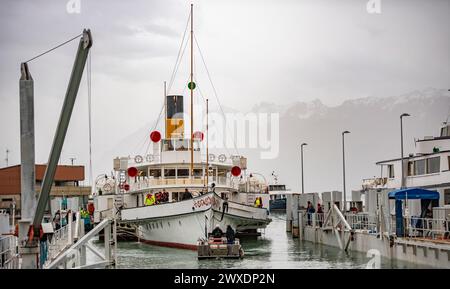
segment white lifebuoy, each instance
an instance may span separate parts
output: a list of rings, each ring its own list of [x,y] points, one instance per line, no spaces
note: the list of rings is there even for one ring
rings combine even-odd
[[[213,154],[209,154],[209,161],[211,161],[211,162],[215,160],[216,156]]]
[[[151,154],[148,154],[146,157],[147,162],[153,162],[154,158],[155,157]]]
[[[137,155],[136,157],[135,155],[134,161],[137,163],[142,163],[143,161],[143,157],[139,155]]]
[[[219,155],[218,160],[221,162],[225,162],[227,158],[224,154],[220,154],[222,155]]]
[[[103,188],[105,192],[110,192],[112,188],[110,184],[109,185],[108,183],[104,185]]]

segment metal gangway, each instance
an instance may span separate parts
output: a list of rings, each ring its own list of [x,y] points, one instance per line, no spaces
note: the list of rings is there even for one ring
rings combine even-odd
[[[116,220],[113,218],[106,218],[85,235],[84,232],[84,224],[78,213],[75,221],[69,220],[68,224],[55,232],[48,244],[48,254],[47,259],[43,266],[43,269],[77,269],[100,268],[115,268],[117,263],[117,257]],[[94,246],[92,242],[97,239],[101,232],[103,232],[104,238],[103,253]],[[88,254],[93,255],[96,260],[89,260]]]

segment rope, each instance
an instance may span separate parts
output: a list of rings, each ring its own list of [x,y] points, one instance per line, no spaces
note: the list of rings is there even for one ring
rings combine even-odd
[[[89,135],[89,169],[90,173],[89,178],[90,178],[89,183],[92,187],[93,176],[92,165],[92,120],[91,99],[91,89],[92,85],[91,62],[91,54],[89,51],[89,56],[87,66],[87,78],[88,98],[88,115]]]
[[[221,104],[218,97],[217,91],[212,81],[211,76],[207,67],[206,63],[199,45],[195,35],[194,33],[194,38],[196,45],[198,49],[204,66],[207,73],[208,78],[213,89],[215,98],[216,98],[218,104],[224,118],[225,120],[225,114],[224,112]],[[232,138],[235,150],[239,156],[240,154],[236,144],[236,140],[235,139],[233,134],[230,134],[233,136]],[[229,129],[227,125],[225,123],[226,128]]]
[[[31,62],[31,61],[40,57],[62,46],[82,36],[83,35],[82,33],[78,35],[56,46],[34,57],[24,62],[26,63]]]
[[[186,37],[186,33],[189,25],[189,21],[191,16],[191,13],[189,13],[189,14],[185,29],[178,53],[174,68],[173,69],[170,81],[169,82],[168,90],[169,92],[171,88],[176,74],[178,70],[179,65],[179,61],[181,62],[182,57],[184,53],[184,51],[187,45],[188,41],[186,41],[186,44],[183,49],[183,44]],[[181,53],[181,57],[180,55]]]

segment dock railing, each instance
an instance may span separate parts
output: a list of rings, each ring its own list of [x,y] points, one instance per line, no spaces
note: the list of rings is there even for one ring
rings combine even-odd
[[[404,217],[405,236],[412,238],[424,238],[436,240],[450,240],[450,221],[444,219],[422,218],[412,216],[410,217]]]
[[[18,269],[19,267],[19,260],[17,237],[13,235],[10,235],[6,236],[0,236],[0,269]]]
[[[367,214],[358,214],[348,213],[344,215],[344,216],[350,226],[354,230],[365,230],[370,233],[374,233],[378,232],[378,227],[377,218],[375,214],[371,215]],[[323,227],[326,214],[324,213],[308,213],[304,210],[304,218],[302,218],[303,226],[309,226],[317,228],[319,227]]]
[[[366,230],[373,233],[377,232],[378,230],[377,218],[376,215],[364,214],[358,214],[346,213],[345,217],[350,226],[355,230]]]

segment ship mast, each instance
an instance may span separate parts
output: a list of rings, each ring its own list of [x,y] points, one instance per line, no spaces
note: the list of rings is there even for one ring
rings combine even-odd
[[[193,118],[193,92],[195,85],[193,79],[193,4],[191,4],[191,34],[190,32],[191,40],[191,51],[190,72],[190,84],[189,86],[191,95],[190,96],[190,109],[191,125],[190,142],[191,158],[190,167],[190,171],[191,179],[193,179],[194,172],[193,171],[193,155],[194,151],[193,146],[193,125],[194,127]]]

